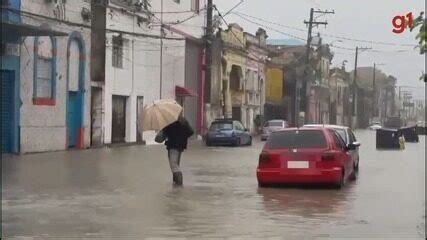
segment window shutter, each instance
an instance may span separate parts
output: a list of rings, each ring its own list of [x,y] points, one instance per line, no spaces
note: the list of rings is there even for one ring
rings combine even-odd
[[[52,98],[52,59],[40,58],[38,59],[37,68],[37,97],[40,98]]]

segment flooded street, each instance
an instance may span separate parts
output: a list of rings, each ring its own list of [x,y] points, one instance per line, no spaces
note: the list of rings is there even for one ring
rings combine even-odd
[[[324,189],[272,188],[258,188],[255,172],[260,151],[263,143],[256,141],[252,147],[234,148],[206,148],[196,141],[183,156],[184,188],[172,187],[170,171],[163,146],[137,146],[27,155],[2,159],[2,226],[4,239],[72,239],[226,239],[301,239],[301,237],[325,239],[332,238],[415,238],[424,239],[425,231],[425,159],[425,136],[420,136],[420,144],[407,143],[405,151],[376,151],[374,131],[359,131],[355,133],[362,143],[360,159],[360,171],[358,180],[350,183],[342,190]]]

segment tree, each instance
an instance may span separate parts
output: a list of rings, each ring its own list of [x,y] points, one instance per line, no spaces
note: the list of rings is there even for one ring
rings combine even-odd
[[[416,39],[418,42],[419,46],[418,46],[420,50],[420,54],[424,55],[425,54],[427,49],[426,46],[426,20],[424,16],[424,12],[421,12],[419,17],[418,17],[415,19],[412,27],[411,30],[412,31],[415,29],[419,28],[419,31],[416,37]],[[427,82],[427,74],[423,73],[423,75],[419,78],[422,80],[424,80],[424,82]]]

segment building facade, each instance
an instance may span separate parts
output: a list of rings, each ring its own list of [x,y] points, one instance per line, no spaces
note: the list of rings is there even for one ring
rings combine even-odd
[[[202,10],[204,6],[201,2],[192,0],[178,1],[164,1],[163,5],[158,1],[152,1],[150,5],[144,5],[145,0],[139,4],[129,4],[129,1],[111,0],[107,6],[105,68],[105,84],[103,88],[104,111],[103,122],[103,140],[105,144],[144,141],[152,144],[155,135],[153,131],[144,132],[139,128],[140,116],[144,106],[158,99],[174,99],[184,106],[186,117],[190,120],[190,124],[200,131],[202,98],[199,94],[201,86],[202,57],[203,51],[201,39],[204,33],[203,27],[205,20]],[[192,17],[183,25],[179,22]],[[174,11],[178,14],[165,14]]]
[[[206,105],[206,126],[209,126],[212,121],[217,118],[231,118],[241,121],[247,129],[254,131],[256,127],[254,123],[256,116],[262,114],[265,94],[265,86],[264,82],[266,78],[265,67],[267,56],[267,51],[265,47],[266,33],[263,29],[259,29],[255,36],[244,32],[242,28],[236,24],[230,24],[227,30],[219,30],[213,42],[212,69],[212,74],[210,104]]]
[[[315,54],[314,58],[317,60],[315,66],[315,73],[314,82],[311,82],[309,89],[308,104],[308,117],[307,119],[309,123],[313,123],[328,124],[330,119],[330,92],[329,87],[330,67],[333,55],[328,45],[324,45],[320,44],[314,53]]]
[[[340,125],[349,126],[350,122],[349,117],[351,117],[350,114],[351,111],[348,111],[351,109],[349,93],[350,89],[349,88],[349,73],[345,71],[344,65],[340,68],[331,69],[331,73],[329,85],[330,93],[330,121],[329,119],[330,124],[336,124]]]
[[[255,35],[249,33],[245,33],[246,43],[248,53],[246,67],[247,65],[245,87],[245,99],[247,103],[246,114],[246,121],[245,126],[252,132],[256,131],[255,120],[256,118],[262,116],[264,112],[265,97],[266,61],[268,57],[268,52],[266,44],[267,35],[265,30],[260,28]]]
[[[32,1],[1,1],[7,4],[5,8],[10,14],[5,20],[2,13],[2,42],[4,35],[13,36],[4,56],[8,64],[2,66],[8,68],[7,72],[2,72],[2,87],[14,89],[13,97],[7,96],[1,100],[8,101],[9,110],[7,113],[12,131],[9,135],[6,152],[23,153],[62,150],[70,148],[84,148],[89,146],[90,123],[88,102],[90,98],[90,92],[86,92],[90,87],[89,74],[90,64],[87,60],[90,56],[90,4],[85,1],[50,1],[36,0]],[[7,120],[2,118],[2,126]]]
[[[20,40],[22,36],[20,33],[21,17],[18,11],[20,10],[21,4],[21,0],[16,0],[12,1],[2,1],[1,4],[1,36],[0,40],[1,48],[1,65],[0,63],[1,92],[0,96],[1,102],[1,153],[18,153],[20,150],[20,132],[19,128],[20,118],[20,53]]]
[[[266,113],[266,119],[282,119],[287,121],[290,125],[295,126],[297,125],[297,119],[295,115],[296,107],[296,100],[298,96],[302,100],[300,91],[296,91],[297,81],[300,86],[305,78],[304,73],[305,67],[304,60],[304,56],[306,52],[306,47],[301,45],[294,46],[280,45],[269,45],[270,54],[270,61],[268,65],[269,68],[277,69],[276,72],[280,71],[282,75],[280,78],[281,84],[275,91],[280,91],[281,95],[280,99],[273,100],[271,97],[267,97],[266,106],[265,105]],[[300,114],[298,114],[298,124],[302,124],[304,122],[299,119]],[[278,79],[273,81],[279,82]]]

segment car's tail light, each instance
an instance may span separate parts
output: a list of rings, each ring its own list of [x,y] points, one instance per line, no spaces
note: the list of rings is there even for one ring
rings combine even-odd
[[[324,161],[332,161],[336,160],[336,154],[332,152],[324,152],[321,157],[321,160]]]

